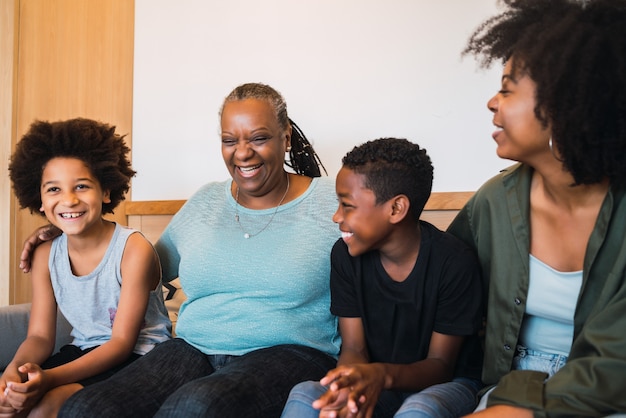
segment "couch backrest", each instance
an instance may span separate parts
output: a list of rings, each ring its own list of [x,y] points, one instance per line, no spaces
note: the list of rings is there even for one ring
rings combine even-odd
[[[146,237],[153,242],[157,242],[156,241],[171,218],[180,208],[185,202],[185,200],[159,200],[155,201],[134,201],[126,202],[125,207],[125,212],[128,218],[128,225],[136,229],[141,230]],[[434,192],[428,201],[424,210],[421,218],[431,223],[440,229],[445,230],[456,215],[473,194],[473,192]]]

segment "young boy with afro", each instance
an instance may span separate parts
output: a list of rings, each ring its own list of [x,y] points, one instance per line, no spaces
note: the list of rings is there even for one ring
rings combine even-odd
[[[4,416],[55,416],[64,401],[83,387],[105,379],[161,342],[171,338],[171,325],[163,300],[159,259],[150,242],[136,231],[104,219],[103,214],[110,213],[123,200],[134,172],[127,156],[129,149],[113,127],[91,120],[79,118],[60,122],[35,121],[17,145],[9,166],[13,188],[21,206],[44,216],[63,233],[52,241],[44,242],[35,249],[32,265],[32,307],[27,335],[0,379],[0,413]],[[72,326],[73,341],[53,355],[57,307]]]

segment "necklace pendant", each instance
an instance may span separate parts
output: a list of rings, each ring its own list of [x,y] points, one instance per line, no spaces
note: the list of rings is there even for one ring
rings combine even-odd
[[[249,239],[250,238],[250,234],[248,233],[244,233],[244,237],[245,239]]]

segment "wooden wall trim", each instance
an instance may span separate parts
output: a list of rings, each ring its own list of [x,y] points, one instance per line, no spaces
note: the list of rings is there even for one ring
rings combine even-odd
[[[180,209],[185,202],[185,200],[156,200],[154,201],[127,201],[125,207],[125,215],[173,215]]]
[[[16,103],[16,97],[18,42],[17,30],[18,26],[19,8],[18,0],[0,0],[0,92],[0,145],[0,283],[0,307],[10,304],[14,298],[11,287],[11,272],[16,263],[16,252],[13,238],[15,230],[11,215],[15,209],[15,202],[13,198],[8,172],[9,159],[16,139],[16,117],[15,113]]]
[[[180,209],[186,200],[154,200],[152,201],[127,201],[125,207],[125,215],[173,215]],[[433,192],[430,198],[426,205],[425,210],[460,210],[473,194],[475,192]]]
[[[460,210],[474,194],[474,192],[433,192],[430,197],[425,206],[425,210]]]

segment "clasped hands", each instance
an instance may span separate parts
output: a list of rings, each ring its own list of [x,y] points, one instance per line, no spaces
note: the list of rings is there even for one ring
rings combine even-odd
[[[0,418],[11,417],[25,409],[31,409],[41,398],[46,392],[46,381],[45,372],[37,364],[31,363],[26,363],[18,368],[18,372],[22,375],[28,377],[26,381],[22,383],[22,376],[18,375],[11,376],[7,373],[3,374],[0,383]]]
[[[385,372],[382,364],[371,363],[345,366],[340,366],[328,372],[325,377],[319,383],[329,388],[318,400],[314,401],[312,405],[315,409],[320,409],[320,418],[371,418],[380,394],[385,387]]]

